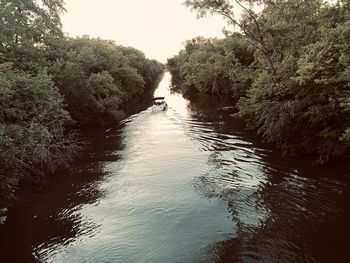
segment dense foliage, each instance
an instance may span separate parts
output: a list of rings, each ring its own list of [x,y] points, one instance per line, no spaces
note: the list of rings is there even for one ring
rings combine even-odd
[[[228,22],[241,32],[228,35],[224,40],[209,40],[203,39],[199,42],[188,41],[184,50],[176,56],[168,60],[168,68],[172,74],[174,87],[186,91],[190,89],[200,92],[207,92],[209,87],[215,87],[215,94],[229,93],[232,98],[239,98],[237,105],[239,111],[237,115],[245,120],[249,128],[256,129],[265,140],[274,143],[289,154],[317,154],[319,162],[324,162],[335,156],[343,156],[349,153],[350,145],[350,59],[349,55],[350,45],[350,0],[341,0],[330,3],[318,0],[233,1],[221,0],[194,0],[185,2],[202,17],[208,13],[219,14],[226,18]],[[239,21],[235,15],[238,9],[243,13]],[[212,59],[220,56],[218,60]],[[243,62],[241,58],[247,58]],[[226,48],[222,49],[223,44]]]
[[[64,95],[68,110],[74,119],[81,124],[94,124],[103,125],[115,122],[123,117],[123,106],[130,99],[136,96],[141,96],[145,90],[154,87],[159,75],[163,70],[163,66],[157,62],[146,59],[143,53],[132,48],[127,48],[115,45],[112,41],[83,37],[75,39],[67,39],[62,46],[57,47],[57,54],[61,55],[53,62],[49,72],[53,75],[54,81],[62,94]]]
[[[29,0],[1,0],[0,5],[0,180],[0,223],[2,220],[1,213],[6,210],[1,209],[1,205],[14,195],[13,193],[20,180],[42,180],[45,175],[74,156],[79,147],[74,127],[85,125],[104,125],[113,123],[123,118],[125,107],[130,99],[137,97],[141,98],[144,93],[154,88],[163,70],[163,65],[156,61],[147,59],[141,51],[116,45],[114,42],[86,37],[72,39],[65,37],[61,30],[60,14],[64,9],[62,0],[39,1]]]
[[[224,40],[197,38],[186,42],[185,50],[181,51],[179,55],[168,60],[168,67],[172,74],[173,82],[173,89],[179,89],[188,90],[194,89],[200,92],[214,94],[225,99],[232,98],[238,98],[244,94],[246,87],[251,85],[252,77],[254,72],[252,69],[254,60],[253,53],[248,44],[240,35],[236,34]]]

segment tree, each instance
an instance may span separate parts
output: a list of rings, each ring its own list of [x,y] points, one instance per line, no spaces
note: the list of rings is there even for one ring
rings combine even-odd
[[[48,1],[44,0],[39,1],[27,0],[2,0],[0,3],[0,12],[1,16],[0,25],[0,54],[2,54],[1,62],[14,62],[16,67],[26,69],[33,68],[33,62],[38,60],[37,65],[41,64],[42,55],[39,53],[44,51],[50,44],[54,40],[63,36],[61,29],[61,24],[59,15],[64,11],[63,0],[52,0]]]
[[[265,37],[260,20],[263,16],[263,12],[254,11],[260,8],[260,5],[269,5],[273,1],[255,0],[237,0],[233,1],[225,0],[186,0],[185,5],[192,8],[192,10],[196,11],[199,17],[202,17],[208,14],[218,14],[224,17],[230,25],[237,26],[239,29],[247,38],[263,55],[267,64],[269,72],[274,80],[277,76],[276,69],[271,55],[272,51],[265,41]],[[242,20],[236,18],[238,12],[242,12]]]
[[[285,1],[284,5],[275,7],[265,11],[268,15],[266,20],[275,33],[272,43],[276,43],[276,61],[280,78],[278,82],[272,81],[268,75],[261,73],[254,82],[246,97],[241,99],[238,105],[240,116],[245,119],[249,126],[257,129],[264,139],[277,144],[288,153],[302,153],[318,154],[318,162],[327,162],[331,156],[345,155],[349,151],[348,136],[349,119],[347,102],[349,91],[347,72],[348,58],[348,25],[344,15],[344,9],[350,10],[347,5],[319,5],[319,1],[301,1],[299,7],[291,9],[287,6],[293,6],[293,2]],[[274,25],[273,21],[283,21],[283,17],[287,19],[288,23]],[[294,10],[290,14],[288,10]]]
[[[62,94],[64,95],[69,111],[74,119],[80,124],[87,125],[108,125],[124,117],[123,108],[127,101],[134,97],[141,97],[146,88],[151,89],[154,87],[159,75],[163,70],[162,66],[159,62],[148,60],[143,53],[135,49],[122,47],[117,45],[112,41],[90,38],[85,36],[80,38],[68,38],[55,48],[56,53],[61,55],[52,65],[50,72],[53,76],[54,81]]]
[[[224,101],[228,99],[237,99],[244,95],[252,80],[253,68],[251,68],[254,58],[253,53],[248,42],[239,34],[235,34],[223,40],[214,39],[196,38],[186,42],[185,49],[177,56],[168,60],[168,69],[172,72],[174,83],[176,77],[182,82],[181,87],[182,91],[194,89],[201,93],[209,93],[217,95]]]
[[[28,48],[40,44],[45,44],[51,38],[56,38],[62,36],[60,19],[59,15],[64,11],[63,0],[53,0],[47,1],[43,0],[39,1],[27,0],[2,0],[0,3],[0,11],[2,15],[0,37],[1,35],[1,46],[2,50],[24,47]]]
[[[0,69],[0,164],[0,176],[1,200],[12,195],[13,190],[17,183],[24,175],[33,174],[36,176],[42,177],[40,170],[51,170],[67,160],[75,153],[76,147],[75,138],[67,133],[65,128],[71,123],[70,115],[64,108],[63,99],[51,79],[45,71],[41,71],[36,75],[32,75],[28,73],[11,68],[11,64],[1,64]]]

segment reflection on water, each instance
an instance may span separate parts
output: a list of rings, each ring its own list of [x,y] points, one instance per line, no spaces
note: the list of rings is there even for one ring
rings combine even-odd
[[[342,165],[319,168],[308,165],[306,160],[280,158],[278,153],[259,144],[253,136],[244,131],[241,124],[224,113],[216,111],[217,102],[211,98],[198,98],[190,102],[178,94],[170,94],[168,90],[170,76],[166,74],[154,96],[165,96],[170,109],[165,112],[154,112],[145,105],[142,111],[131,116],[118,126],[103,130],[91,130],[85,131],[91,145],[69,171],[59,171],[49,184],[40,190],[24,190],[10,212],[7,224],[0,227],[0,246],[4,262],[236,262],[345,262],[349,246],[349,168]]]

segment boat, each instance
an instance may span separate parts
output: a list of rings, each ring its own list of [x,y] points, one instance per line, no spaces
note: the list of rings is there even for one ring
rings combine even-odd
[[[152,110],[164,111],[166,110],[168,106],[164,99],[166,98],[164,97],[157,97],[153,98],[153,105]]]

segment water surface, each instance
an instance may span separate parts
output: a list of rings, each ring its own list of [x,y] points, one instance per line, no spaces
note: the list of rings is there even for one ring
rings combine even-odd
[[[280,153],[263,145],[227,114],[216,110],[218,102],[211,98],[198,98],[190,102],[178,94],[172,94],[168,91],[170,76],[166,74],[154,96],[165,96],[170,108],[164,112],[153,112],[149,105],[138,105],[143,110],[133,115],[114,128],[86,130],[85,135],[90,144],[86,151],[69,170],[63,168],[41,189],[22,190],[10,211],[7,223],[0,227],[1,262],[263,262],[347,262],[347,253],[350,248],[350,208],[349,165],[343,162],[322,168],[310,165],[308,160],[284,158],[280,157]]]

